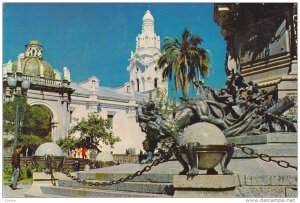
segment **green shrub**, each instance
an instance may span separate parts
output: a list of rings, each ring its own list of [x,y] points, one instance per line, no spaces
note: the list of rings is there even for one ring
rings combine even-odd
[[[33,169],[34,169],[32,164],[31,163],[29,164],[23,165],[22,164],[20,169],[21,175],[22,177],[31,178],[32,178],[33,173]],[[12,174],[13,170],[12,165],[10,164],[5,164],[3,168],[4,177],[5,176],[10,176]],[[41,172],[43,170],[40,168],[41,167],[37,168],[37,171]]]
[[[34,169],[32,164],[28,164],[27,166],[26,164],[26,177],[28,178],[32,178],[33,176],[33,169]]]
[[[13,169],[11,164],[5,164],[3,168],[3,170],[4,174],[9,175],[12,173]]]
[[[21,174],[23,177],[32,178],[33,176],[33,172],[34,168],[32,164],[30,163],[31,164],[22,165],[21,168]],[[35,170],[38,171],[38,170],[39,169]]]

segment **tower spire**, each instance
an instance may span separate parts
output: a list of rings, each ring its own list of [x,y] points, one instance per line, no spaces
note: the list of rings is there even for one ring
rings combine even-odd
[[[168,88],[167,83],[163,80],[162,75],[162,70],[158,69],[156,65],[158,58],[161,54],[160,49],[160,37],[155,34],[154,27],[154,19],[150,11],[150,5],[144,4],[148,9],[143,17],[142,22],[142,32],[136,38],[136,52],[132,53],[130,59],[130,63],[127,69],[130,75],[130,79],[129,84],[134,91],[145,92],[157,88],[166,89]]]

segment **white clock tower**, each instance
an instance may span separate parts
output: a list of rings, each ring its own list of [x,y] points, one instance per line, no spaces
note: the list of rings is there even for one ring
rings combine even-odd
[[[135,52],[131,52],[130,63],[127,69],[130,75],[130,80],[129,84],[134,91],[141,92],[152,90],[157,88],[166,89],[168,88],[168,84],[162,77],[162,70],[158,68],[157,63],[158,60],[161,55],[160,48],[160,37],[155,34],[154,27],[154,19],[149,10],[148,9],[143,18],[142,25],[142,33],[136,37],[136,48]]]

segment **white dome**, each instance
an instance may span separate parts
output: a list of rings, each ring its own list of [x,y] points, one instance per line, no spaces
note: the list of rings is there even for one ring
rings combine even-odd
[[[35,153],[36,156],[43,156],[47,154],[49,155],[58,156],[63,156],[63,152],[60,146],[59,146],[55,143],[51,142],[47,142],[45,143],[44,143],[38,147]]]
[[[96,161],[105,162],[113,162],[114,160],[113,155],[109,152],[102,152],[98,154],[96,158]]]
[[[143,18],[143,21],[154,21],[154,19],[149,10],[147,10],[146,13]]]

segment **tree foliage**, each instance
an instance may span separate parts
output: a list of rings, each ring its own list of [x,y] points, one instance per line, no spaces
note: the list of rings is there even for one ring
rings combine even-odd
[[[190,85],[190,82],[194,82],[198,79],[206,77],[210,71],[210,58],[208,53],[205,49],[200,46],[203,41],[201,37],[197,36],[192,36],[189,30],[185,29],[182,34],[182,38],[181,40],[168,37],[164,40],[169,42],[163,46],[163,55],[159,58],[158,63],[159,68],[163,69],[163,77],[172,80],[173,74],[174,74],[175,87],[177,91],[181,88],[183,93],[183,97],[187,97]]]
[[[11,101],[7,101],[3,103],[3,131],[7,133],[9,133],[14,132],[15,125],[16,109],[17,99],[15,98]],[[29,117],[30,105],[27,104],[27,99],[23,97],[21,97],[20,100],[20,126],[22,129],[22,126],[26,125],[26,121]]]
[[[77,139],[71,136],[68,136],[64,138],[60,138],[55,142],[65,151],[66,151],[72,148],[75,148],[79,147],[80,143],[80,139]]]
[[[48,110],[45,107],[41,106],[37,106],[35,105],[30,107],[28,115],[30,119],[26,119],[26,122],[24,122],[24,126],[22,126],[22,133],[27,134],[34,134],[43,137],[48,136],[51,131],[51,115]]]
[[[28,146],[34,148],[36,148],[42,144],[46,142],[50,142],[52,141],[51,136],[51,134],[47,135],[48,136],[43,137],[33,134],[21,134],[19,140],[20,145],[23,146]]]
[[[38,146],[45,142],[51,141],[51,115],[49,111],[46,107],[34,105],[35,106],[31,106],[27,104],[27,99],[24,97],[20,97],[20,133],[19,144],[23,146]],[[15,127],[16,109],[17,99],[16,97],[11,101],[7,101],[3,103],[3,131],[8,134],[10,133],[13,134]],[[6,140],[6,146],[12,145],[12,141]]]
[[[70,134],[72,134],[77,132],[81,133],[79,138],[81,146],[88,148],[94,148],[99,150],[100,151],[97,147],[97,146],[102,144],[109,145],[113,146],[115,143],[120,141],[119,137],[113,134],[111,125],[108,119],[104,119],[101,117],[95,114],[90,114],[88,118],[87,119],[83,118],[74,126],[70,129]]]

